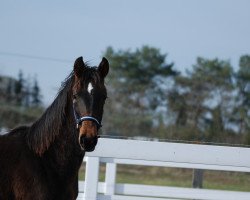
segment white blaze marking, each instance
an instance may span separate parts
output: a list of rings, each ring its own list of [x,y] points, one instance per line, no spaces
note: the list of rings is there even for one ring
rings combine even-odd
[[[92,92],[90,91],[94,88],[93,87],[92,83],[89,83],[88,86],[87,90],[90,94]]]

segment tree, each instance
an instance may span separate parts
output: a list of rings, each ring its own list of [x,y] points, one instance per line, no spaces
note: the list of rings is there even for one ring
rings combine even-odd
[[[14,87],[13,89],[14,84],[12,83],[16,82],[12,80],[14,79],[9,78],[8,81],[5,93],[4,97],[5,96],[6,101],[12,103],[13,99],[13,97]]]
[[[24,88],[23,91],[23,106],[26,107],[26,108],[31,106],[31,85],[30,76],[28,76],[25,80],[24,82],[25,84],[23,88]]]
[[[40,106],[41,104],[41,100],[40,87],[39,87],[37,79],[35,77],[34,81],[31,94],[32,100],[32,105],[35,106]]]
[[[237,106],[234,110],[235,119],[239,125],[239,131],[241,134],[245,134],[245,142],[246,144],[250,144],[250,112],[249,114],[250,108],[250,57],[249,55],[245,55],[240,57],[239,65],[239,69],[237,73],[236,74],[236,78],[238,93],[236,100],[237,102]]]
[[[103,55],[108,58],[111,68],[108,82],[111,87],[109,90],[109,95],[112,96],[112,102],[109,108],[110,109],[109,116],[113,121],[113,126],[109,128],[120,132],[124,135],[138,135],[142,134],[147,135],[150,131],[151,128],[154,123],[153,115],[154,115],[156,109],[160,107],[165,100],[165,88],[162,83],[166,83],[167,78],[176,75],[177,73],[173,68],[173,63],[169,64],[165,62],[167,54],[161,54],[160,50],[149,46],[143,46],[143,47],[134,51],[128,50],[124,50],[114,51],[112,47],[108,47]],[[145,130],[141,130],[144,126]]]
[[[24,97],[23,93],[24,85],[23,73],[20,69],[18,76],[18,80],[15,83],[15,95],[16,103],[19,105],[21,105],[23,101],[23,95]]]
[[[168,96],[168,104],[171,111],[176,114],[176,127],[184,127],[188,130],[193,130],[188,132],[188,139],[205,139],[205,132],[208,131],[207,139],[210,139],[214,141],[218,139],[218,134],[222,134],[223,131],[226,124],[229,120],[229,106],[233,89],[233,69],[229,62],[216,59],[210,60],[202,58],[197,58],[197,61],[192,70],[187,72],[187,76],[176,76],[174,88],[170,92]],[[186,139],[186,136],[181,136]]]

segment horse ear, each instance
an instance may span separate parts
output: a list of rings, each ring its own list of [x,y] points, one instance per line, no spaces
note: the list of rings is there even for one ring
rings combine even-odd
[[[105,78],[109,71],[109,64],[108,60],[104,57],[103,57],[101,62],[98,67],[98,70],[102,78]]]
[[[83,59],[84,58],[80,57],[76,59],[74,65],[74,72],[75,76],[79,77],[83,74],[85,66],[84,61],[83,63]]]

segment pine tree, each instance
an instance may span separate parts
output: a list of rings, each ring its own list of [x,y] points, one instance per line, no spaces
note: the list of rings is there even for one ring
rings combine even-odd
[[[26,107],[30,107],[30,106],[32,102],[31,101],[32,96],[31,91],[30,77],[28,76],[29,77],[25,79],[24,93],[23,102],[24,106]]]
[[[23,73],[20,69],[18,76],[18,80],[15,83],[15,96],[16,102],[18,105],[22,105],[23,99],[23,92],[24,84]]]
[[[35,77],[34,81],[31,94],[32,98],[32,105],[35,106],[39,106],[41,105],[41,101],[40,88],[38,84],[38,82],[36,78]]]
[[[5,97],[6,95],[6,101],[8,102],[12,102],[13,98],[13,88],[14,90],[13,85],[13,81],[14,80],[10,79],[8,80],[8,84],[6,88],[6,92]]]

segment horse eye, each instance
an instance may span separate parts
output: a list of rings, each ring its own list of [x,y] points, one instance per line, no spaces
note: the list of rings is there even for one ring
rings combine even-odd
[[[73,94],[73,99],[76,99],[77,97],[77,95],[75,94]]]

